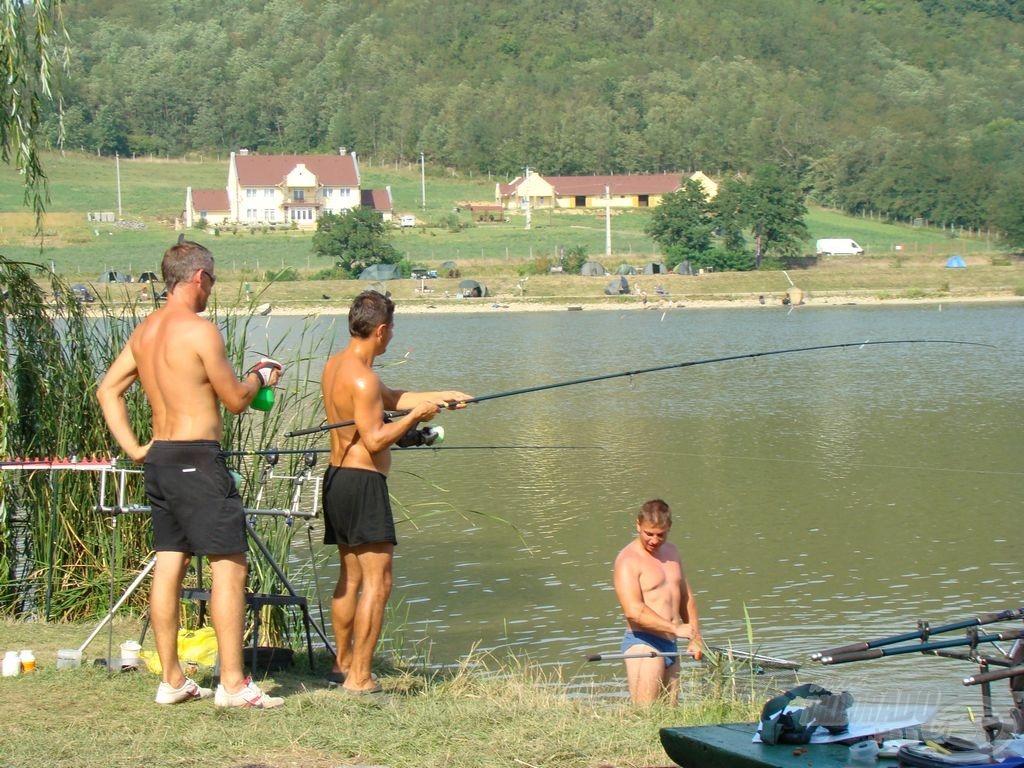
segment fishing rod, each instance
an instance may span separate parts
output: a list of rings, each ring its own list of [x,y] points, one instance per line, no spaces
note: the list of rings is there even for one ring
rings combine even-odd
[[[1024,607],[983,614],[956,622],[931,628],[927,622],[919,622],[919,627],[917,631],[900,634],[869,641],[855,643],[825,650],[811,655],[812,660],[818,660],[824,657],[832,657],[860,652],[879,647],[915,640],[925,640],[932,635],[998,622],[1019,619],[1024,619]]]
[[[927,653],[938,649],[954,647],[960,645],[969,645],[973,647],[980,643],[1024,639],[1024,630],[1011,630],[989,635],[980,635],[973,634],[965,638],[943,641],[926,642],[916,645],[891,648],[875,648],[862,651],[821,657],[820,661],[824,664],[829,665],[880,658],[885,656],[909,653]]]
[[[780,658],[749,652],[713,646],[705,646],[708,651],[737,660],[749,661],[765,667],[796,670],[800,669],[800,663]],[[650,651],[646,652],[614,653],[610,654],[591,654],[586,656],[587,662],[596,662],[614,660],[623,660],[649,658],[659,658],[692,657],[692,653],[686,652],[666,652]]]
[[[901,344],[952,344],[978,346],[994,348],[994,345],[976,342],[936,339],[901,339],[839,343],[739,354],[674,363],[620,372],[592,376],[566,381],[521,388],[470,398],[464,401],[443,403],[444,407],[449,409],[506,397],[650,373],[710,364],[804,352],[855,347]],[[354,419],[286,432],[285,437],[295,437],[354,425]],[[402,417],[410,411],[391,411],[385,413],[385,417]]]
[[[428,446],[432,450],[567,450],[607,450],[601,446],[553,445],[477,445],[463,446],[434,445]],[[309,449],[272,449],[241,451],[227,451],[223,452],[225,456],[234,456],[238,457],[253,456],[304,455],[308,453],[319,454],[330,453],[331,448],[313,448]]]

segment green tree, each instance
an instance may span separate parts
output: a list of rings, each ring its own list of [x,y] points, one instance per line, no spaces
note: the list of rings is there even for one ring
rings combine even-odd
[[[661,247],[665,253],[667,264],[671,269],[686,259],[703,266],[702,256],[711,249],[713,224],[711,214],[711,205],[700,183],[689,178],[679,191],[666,194],[659,205],[653,210],[651,218],[646,227],[646,231]]]
[[[312,242],[314,252],[319,255],[335,258],[338,264],[350,277],[357,277],[362,270],[373,264],[397,264],[400,260],[400,255],[389,242],[382,217],[377,211],[367,208],[356,208],[341,214],[326,213],[320,218]]]
[[[1005,242],[1012,248],[1024,249],[1024,209],[1021,205],[1021,201],[1024,197],[1024,163],[1015,168],[1009,169],[997,179],[994,193],[989,204],[992,223],[1002,231]]]
[[[724,184],[715,202],[718,224],[727,237],[732,236],[734,244],[736,234],[745,231],[753,238],[755,249],[755,264],[759,267],[764,256],[781,257],[799,254],[803,243],[810,235],[803,220],[807,213],[803,200],[803,193],[795,176],[774,165],[765,165],[757,169],[749,179],[734,178]]]
[[[59,119],[63,104],[56,81],[68,65],[68,38],[64,28],[61,0],[25,0],[21,2],[3,4],[0,14],[0,104],[3,114],[0,118],[0,159],[15,166],[24,177],[25,204],[33,207],[39,225],[46,201],[46,179],[38,156],[39,142],[42,132],[44,105],[54,104]]]

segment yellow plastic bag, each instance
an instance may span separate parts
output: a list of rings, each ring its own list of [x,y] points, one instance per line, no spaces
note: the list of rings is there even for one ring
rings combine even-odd
[[[215,633],[213,627],[207,626],[194,630],[180,629],[178,633],[177,646],[180,663],[186,668],[191,666],[212,668],[216,664],[218,648]],[[153,674],[159,674],[163,671],[157,653],[151,651],[144,651],[139,654]]]

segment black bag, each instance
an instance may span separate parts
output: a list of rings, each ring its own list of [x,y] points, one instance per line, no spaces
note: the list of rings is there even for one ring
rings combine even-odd
[[[761,742],[768,744],[808,744],[817,726],[825,727],[833,736],[846,731],[849,725],[848,709],[853,703],[853,696],[846,691],[836,695],[816,684],[810,683],[794,688],[770,700],[764,705],[761,715]],[[797,698],[816,700],[808,706],[794,711],[783,712]]]

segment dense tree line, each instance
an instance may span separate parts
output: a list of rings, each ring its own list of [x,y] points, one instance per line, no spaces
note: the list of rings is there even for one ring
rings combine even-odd
[[[414,160],[422,151],[433,166],[507,177],[528,165],[547,175],[701,170],[722,177],[772,164],[796,175],[806,193],[823,205],[968,227],[1020,228],[1019,213],[1005,207],[1024,172],[1024,27],[1021,7],[1011,0],[658,0],[640,3],[587,0],[451,3],[399,0],[369,3],[352,0],[221,0],[82,0],[66,8],[73,47],[72,73],[66,85],[66,145],[105,153],[178,155],[191,151],[336,151],[341,145],[383,162]]]

